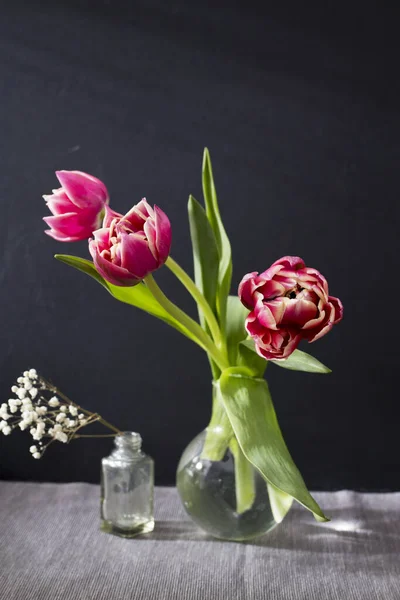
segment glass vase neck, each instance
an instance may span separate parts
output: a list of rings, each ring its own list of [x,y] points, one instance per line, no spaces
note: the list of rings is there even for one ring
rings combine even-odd
[[[141,451],[142,439],[139,433],[127,431],[128,432],[123,432],[117,435],[114,439],[114,444],[118,450],[129,450],[135,452]]]

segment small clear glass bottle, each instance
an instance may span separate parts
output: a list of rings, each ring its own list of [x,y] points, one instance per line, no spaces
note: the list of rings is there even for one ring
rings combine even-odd
[[[109,457],[102,459],[101,484],[101,529],[106,532],[125,537],[133,537],[139,534],[151,532],[154,528],[153,504],[154,482],[154,461],[140,450],[142,441],[140,434],[133,432],[124,432],[114,437],[115,448]]]

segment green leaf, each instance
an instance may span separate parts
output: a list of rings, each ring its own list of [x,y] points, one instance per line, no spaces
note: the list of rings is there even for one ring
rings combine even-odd
[[[214,233],[212,228],[208,220],[205,210],[193,196],[189,196],[188,207],[188,211],[193,253],[195,283],[202,293],[213,311],[216,315],[216,300],[218,281],[219,256]],[[204,329],[206,329],[204,315],[199,307],[199,314],[201,323]]]
[[[230,243],[221,219],[213,176],[211,161],[208,149],[205,148],[203,156],[202,178],[203,192],[205,203],[207,216],[215,235],[216,243],[219,255],[218,293],[216,301],[218,313],[222,330],[224,331],[225,327],[227,296],[228,297],[230,290],[232,275],[232,264]]]
[[[237,296],[228,296],[227,301],[226,326],[226,336],[229,360],[232,365],[236,364],[238,356],[238,344],[247,337],[247,333],[245,329],[245,320],[250,311],[245,308]]]
[[[226,334],[229,362],[234,365],[244,366],[250,368],[254,376],[262,377],[268,364],[267,361],[255,353],[254,340],[246,340],[247,334],[245,327],[245,320],[249,312],[244,306],[237,296],[228,296],[226,322]]]
[[[109,285],[107,281],[98,273],[94,266],[93,262],[82,258],[70,255],[66,255],[56,254],[55,257],[58,261],[62,262],[78,270],[87,274],[93,278],[110,292]]]
[[[286,493],[280,490],[271,484],[267,482],[267,487],[272,511],[274,519],[277,523],[283,522],[282,521],[290,509],[292,505],[293,501],[293,497]]]
[[[136,307],[162,320],[179,331],[187,337],[192,340],[194,339],[191,333],[178,321],[169,315],[153,296],[147,287],[142,283],[129,287],[116,286],[106,281],[97,271],[92,261],[87,260],[82,258],[68,255],[55,255],[56,259],[78,270],[87,274],[93,278],[105,288],[116,299],[122,302]]]
[[[248,340],[244,340],[239,343],[238,350],[238,357],[237,364],[240,366],[245,366],[251,369],[254,376],[262,377],[263,376],[268,365],[268,361],[256,353],[253,338]]]
[[[229,368],[223,372],[219,381],[221,396],[223,402],[236,437],[245,456],[259,471],[266,480],[279,490],[291,496],[313,513],[316,518],[324,521],[328,520],[319,506],[309,493],[302,477],[291,457],[281,433],[267,384],[265,380],[246,376],[239,368]]]
[[[332,371],[311,355],[297,349],[286,359],[282,360],[272,360],[271,362],[280,367],[292,370],[314,373],[321,374],[331,373]]]

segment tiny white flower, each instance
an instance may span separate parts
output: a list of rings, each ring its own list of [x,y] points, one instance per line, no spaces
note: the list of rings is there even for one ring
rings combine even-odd
[[[53,431],[57,433],[57,432],[61,432],[62,430],[62,425],[58,424],[56,424],[55,426],[54,424]]]
[[[43,406],[38,406],[40,407],[36,407],[36,411],[39,416],[44,416],[47,412],[47,407]]]
[[[48,433],[48,434],[52,436],[54,432],[53,428],[49,428]]]
[[[35,459],[39,459],[41,458],[41,454],[39,452],[35,452],[33,455],[34,460]]]
[[[32,422],[32,411],[26,410],[25,409],[22,413],[22,419],[29,424]]]
[[[18,377],[17,382],[19,383],[23,383],[24,379],[23,377]]]
[[[11,432],[11,427],[7,425],[8,426],[6,426],[2,429],[2,433],[5,435],[9,435]]]
[[[36,445],[32,445],[29,449],[29,450],[32,454],[38,451],[38,449]]]
[[[70,405],[69,407],[69,411],[72,416],[77,416],[78,412],[77,407],[73,406],[75,405]]]
[[[26,395],[26,390],[23,388],[19,388],[15,395],[19,396],[17,397],[22,400]]]
[[[36,428],[38,433],[44,433],[45,431],[46,426],[44,422],[43,421],[39,421],[37,422],[37,426]]]
[[[45,424],[41,421],[40,420],[37,424],[36,428],[34,427],[30,428],[30,432],[34,440],[41,440],[45,432]]]
[[[8,408],[8,407],[7,403],[2,403],[0,406],[0,410],[7,410]]]
[[[32,379],[35,379],[37,377],[37,373],[36,369],[30,369],[29,372],[28,376]]]
[[[22,431],[26,429],[29,425],[30,424],[25,421],[21,421],[19,424],[19,426]]]
[[[48,401],[49,406],[54,407],[60,406],[59,405],[60,403],[57,397],[55,396],[54,396]]]
[[[14,414],[14,413],[18,412],[19,409],[18,406],[13,403],[12,402],[11,404],[9,400],[10,411],[10,412]]]
[[[80,413],[78,418],[80,419],[84,419],[85,415],[82,413]]]
[[[66,419],[64,418],[66,418],[64,413],[59,413],[56,417],[56,422],[59,422],[60,423]]]
[[[66,419],[65,421],[65,425],[70,428],[75,426],[76,425],[76,421],[72,419]]]
[[[28,378],[24,378],[24,387],[26,390],[30,390],[32,387],[32,383],[30,379]]]
[[[29,391],[30,396],[34,399],[36,397],[38,393],[38,389],[34,387],[32,387]]]
[[[29,375],[29,371],[27,370],[23,372],[23,377],[28,377]]]
[[[64,405],[60,407],[60,411],[64,412],[65,413],[66,413],[68,409],[66,409],[68,408]]]
[[[80,425],[82,426],[86,425],[87,421],[86,419],[81,419],[80,421]]]
[[[68,441],[68,437],[66,433],[62,432],[57,432],[55,436],[53,437],[59,441],[63,443],[65,443]]]
[[[19,389],[17,385],[16,387],[15,385],[11,387],[11,390],[14,394],[17,393],[18,389]]]
[[[3,420],[1,421],[0,422],[0,431],[2,431],[7,425],[7,421]]]
[[[3,420],[7,420],[12,417],[8,414],[6,410],[1,410],[0,408],[0,418],[5,419]]]

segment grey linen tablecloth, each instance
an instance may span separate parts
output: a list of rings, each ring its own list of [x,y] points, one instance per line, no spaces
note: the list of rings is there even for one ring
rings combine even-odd
[[[333,520],[330,524],[317,524],[307,511],[296,505],[282,524],[270,533],[251,543],[222,542],[207,537],[186,517],[174,488],[157,488],[156,493],[156,528],[152,534],[131,540],[118,538],[99,531],[99,487],[91,484],[44,484],[0,482],[0,600],[120,600],[131,599],[166,600],[173,599],[196,600],[257,600],[261,599],[320,600],[329,599],[400,600],[400,493],[382,494],[361,494],[348,491],[314,494]]]

